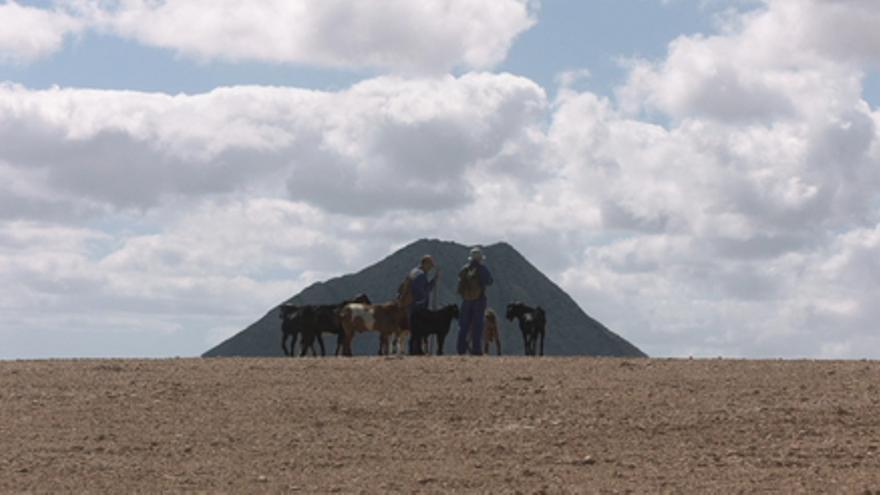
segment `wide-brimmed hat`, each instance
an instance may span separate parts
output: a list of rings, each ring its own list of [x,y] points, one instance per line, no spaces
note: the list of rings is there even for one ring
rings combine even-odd
[[[483,261],[485,258],[480,248],[478,247],[473,247],[470,251],[469,256],[469,260]]]

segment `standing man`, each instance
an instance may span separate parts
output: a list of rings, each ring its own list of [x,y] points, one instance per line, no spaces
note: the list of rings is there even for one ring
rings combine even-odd
[[[481,341],[483,336],[484,316],[487,307],[486,288],[494,282],[493,278],[487,267],[483,264],[484,258],[479,247],[475,247],[470,250],[468,262],[459,272],[458,291],[462,298],[459,321],[460,329],[457,344],[457,349],[459,356],[469,352],[474,355],[483,355]]]
[[[427,309],[429,306],[431,292],[434,288],[439,278],[439,268],[433,279],[429,281],[426,274],[436,266],[433,259],[430,255],[426,255],[421,258],[419,266],[411,270],[408,276],[412,301],[409,306],[410,330],[409,352],[411,355],[416,354],[422,354],[422,344],[421,339],[414,338],[413,315],[418,309]]]

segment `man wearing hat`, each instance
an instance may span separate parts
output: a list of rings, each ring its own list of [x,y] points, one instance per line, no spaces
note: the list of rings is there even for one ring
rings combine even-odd
[[[460,329],[457,344],[457,349],[459,356],[469,352],[474,355],[482,355],[482,343],[484,316],[487,307],[486,288],[493,283],[492,275],[483,263],[485,259],[479,247],[475,247],[470,250],[468,262],[464,266],[459,273],[458,292],[462,298],[459,321]]]
[[[412,269],[408,276],[411,282],[411,287],[412,301],[408,310],[409,311],[411,335],[414,335],[412,324],[412,316],[416,310],[428,308],[430,300],[430,295],[436,284],[440,274],[438,269],[433,279],[429,281],[426,274],[436,267],[433,257],[429,255],[424,255],[421,259],[418,267]],[[422,354],[421,340],[411,337],[409,343],[409,354]]]

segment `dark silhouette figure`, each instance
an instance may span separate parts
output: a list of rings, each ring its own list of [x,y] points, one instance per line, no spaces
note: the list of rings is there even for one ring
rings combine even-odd
[[[335,354],[339,355],[342,349],[344,334],[338,312],[348,303],[359,303],[370,304],[370,298],[365,294],[360,294],[355,297],[337,304],[321,305],[307,305],[297,306],[285,304],[281,306],[282,330],[282,347],[286,355],[293,356],[297,335],[299,335],[301,348],[300,357],[305,356],[310,350],[313,355],[318,356],[314,346],[316,340],[320,348],[321,356],[325,356],[326,352],[321,333],[329,333],[337,335],[337,343]],[[289,336],[293,337],[290,350],[287,349],[286,341]]]
[[[525,355],[536,355],[536,346],[539,335],[540,337],[540,355],[543,356],[546,321],[546,316],[544,310],[539,306],[536,308],[532,308],[519,301],[510,303],[507,307],[506,318],[510,321],[516,318],[523,336]]]
[[[435,335],[437,340],[437,356],[443,355],[444,351],[444,341],[450,329],[451,321],[459,318],[459,307],[453,303],[438,310],[431,310],[427,308],[418,308],[413,311],[411,318],[412,323],[411,334],[411,339],[418,339],[418,342],[423,342],[431,335]],[[420,345],[414,347],[410,345],[410,354],[419,355],[423,354],[423,347]]]
[[[302,311],[305,307],[289,304],[282,304],[279,308],[279,317],[281,320],[281,333],[282,331],[281,346],[285,356],[293,356],[297,338],[301,332],[305,316]],[[288,350],[287,341],[292,341]]]
[[[484,317],[488,305],[486,293],[487,288],[495,282],[491,273],[485,265],[485,259],[479,247],[475,247],[470,250],[468,261],[459,272],[457,291],[462,298],[459,322],[460,328],[457,341],[457,351],[460,356],[469,353],[473,355],[483,355],[482,345]]]

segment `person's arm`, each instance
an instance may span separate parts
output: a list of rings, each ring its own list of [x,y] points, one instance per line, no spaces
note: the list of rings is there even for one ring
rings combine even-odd
[[[480,274],[480,281],[484,288],[491,285],[495,282],[488,268],[484,265],[480,265],[481,269],[479,272]]]

